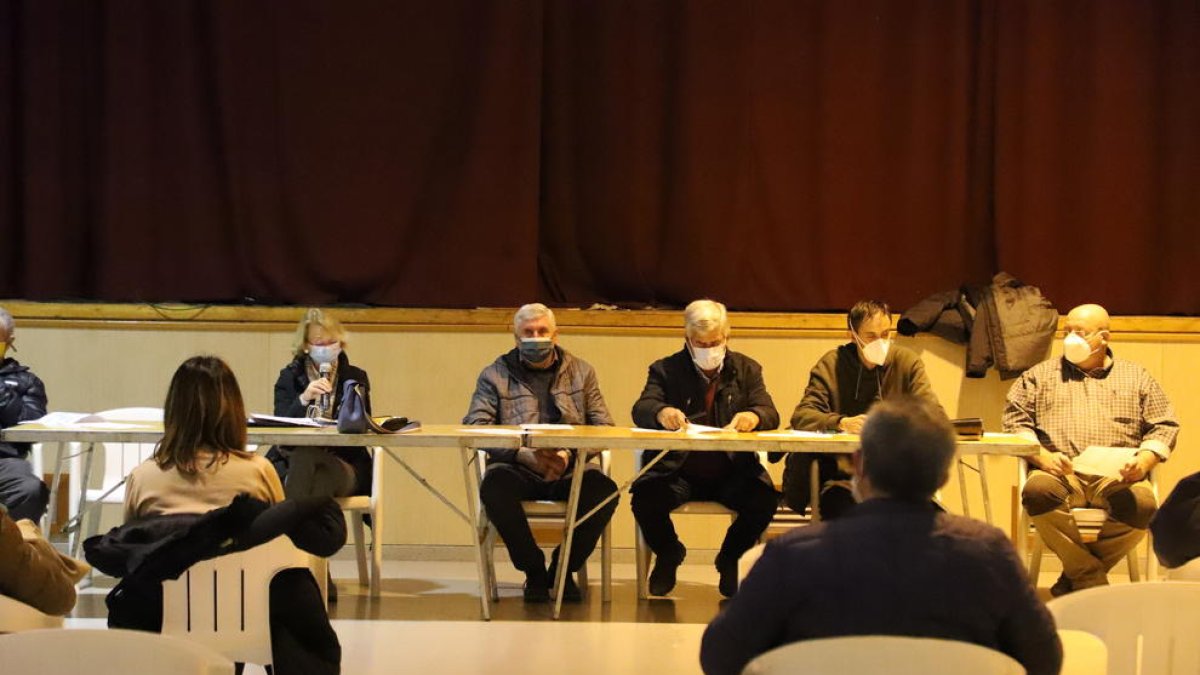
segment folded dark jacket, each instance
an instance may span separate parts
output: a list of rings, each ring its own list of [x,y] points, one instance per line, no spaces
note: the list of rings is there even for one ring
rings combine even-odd
[[[160,516],[131,522],[84,541],[85,557],[97,570],[122,579],[106,598],[109,627],[160,632],[162,619],[162,581],[177,578],[195,563],[221,555],[248,549],[286,534],[299,549],[328,558],[346,543],[345,519],[335,501],[328,497],[293,498],[272,506],[243,494],[235,498],[230,505],[201,515]]]
[[[85,558],[97,569],[111,576],[141,582],[157,582],[176,578],[194,563],[227,553],[249,549],[283,534],[288,535],[298,548],[322,557],[332,555],[346,543],[344,519],[335,501],[325,496],[288,500],[272,506],[243,494],[234,499],[230,505],[201,515],[190,514],[154,517],[128,523],[84,542]]]

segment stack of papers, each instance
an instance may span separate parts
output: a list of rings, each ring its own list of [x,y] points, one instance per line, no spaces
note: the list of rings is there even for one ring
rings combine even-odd
[[[1071,460],[1073,472],[1096,476],[1120,477],[1120,470],[1137,454],[1138,448],[1118,447],[1090,446]]]

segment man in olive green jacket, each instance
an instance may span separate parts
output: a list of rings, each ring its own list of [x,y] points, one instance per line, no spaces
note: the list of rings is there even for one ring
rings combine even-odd
[[[892,342],[893,333],[890,311],[885,302],[870,300],[856,303],[846,317],[851,341],[825,354],[812,369],[808,385],[791,418],[791,427],[798,430],[857,434],[861,432],[867,411],[876,401],[910,395],[938,404],[918,354]],[[811,502],[810,475],[812,463],[817,462],[820,488],[819,508],[823,519],[837,518],[856,503],[850,488],[850,474],[847,457],[825,454],[794,453],[787,456],[783,485],[785,503],[796,512],[803,513]]]

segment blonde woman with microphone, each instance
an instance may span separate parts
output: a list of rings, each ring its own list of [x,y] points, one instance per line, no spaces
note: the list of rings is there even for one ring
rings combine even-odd
[[[345,352],[346,334],[338,320],[315,307],[306,311],[297,328],[293,345],[293,359],[280,372],[274,391],[274,414],[278,416],[335,419],[341,406],[342,383],[348,380],[358,381],[366,391],[365,409],[370,413],[369,380],[366,371],[351,364]],[[286,495],[290,497],[319,495],[339,497],[370,494],[372,479],[372,463],[366,448],[276,447],[267,454],[284,482]]]

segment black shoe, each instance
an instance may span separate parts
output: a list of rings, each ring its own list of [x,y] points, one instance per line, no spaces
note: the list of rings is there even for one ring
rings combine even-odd
[[[544,571],[539,573],[527,574],[523,592],[524,603],[545,603],[550,601],[550,583],[549,578]]]
[[[574,573],[568,572],[565,577],[563,593],[563,602],[578,603],[582,601],[582,593],[574,579]],[[547,574],[551,584],[555,583],[557,579],[557,559],[555,555]]]
[[[676,573],[686,556],[686,549],[680,544],[680,553],[675,556],[656,555],[655,565],[649,576],[648,583],[649,595],[662,596],[669,594],[676,584]]]
[[[1053,584],[1049,590],[1052,597],[1060,597],[1073,591],[1073,585],[1070,579],[1065,574],[1061,574],[1057,581]]]
[[[736,558],[731,560],[718,554],[715,563],[716,568],[719,574],[719,579],[718,588],[721,595],[727,598],[731,598],[736,593],[738,586],[738,562]]]
[[[524,600],[528,603],[546,603],[550,602],[550,584],[547,584],[545,579],[538,579],[526,577],[526,585],[523,592]]]

